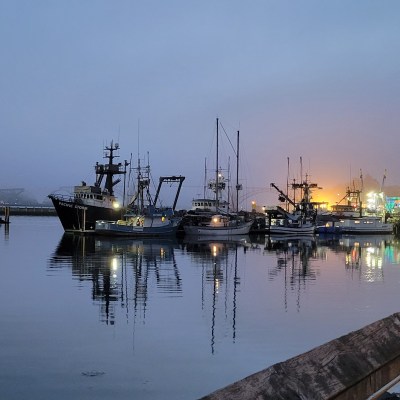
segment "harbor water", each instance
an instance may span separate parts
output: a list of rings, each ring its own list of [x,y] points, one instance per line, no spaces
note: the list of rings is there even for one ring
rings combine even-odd
[[[0,312],[1,322],[0,345],[0,379],[1,397],[8,400],[45,399],[196,399],[246,376],[400,311],[400,242],[392,235],[295,238],[238,236],[233,242],[222,238],[145,239],[113,238],[64,234],[57,217],[12,216],[9,226],[0,224]]]

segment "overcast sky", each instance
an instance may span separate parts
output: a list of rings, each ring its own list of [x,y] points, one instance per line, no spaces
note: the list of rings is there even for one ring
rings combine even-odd
[[[318,0],[185,1],[81,0],[0,0],[0,150],[0,188],[23,187],[43,197],[59,188],[79,184],[81,180],[94,183],[94,163],[102,160],[102,147],[113,139],[120,143],[120,161],[149,153],[153,176],[180,174],[186,176],[180,203],[180,208],[187,208],[192,198],[202,193],[205,160],[214,169],[215,121],[218,116],[227,133],[235,140],[236,130],[240,131],[241,178],[249,201],[268,204],[275,201],[277,195],[269,187],[271,181],[284,186],[287,178],[287,158],[290,158],[291,178],[300,175],[300,156],[303,161],[303,174],[307,172],[322,188],[343,183],[343,192],[350,179],[358,176],[360,169],[380,181],[387,168],[387,185],[400,185],[400,1]]]

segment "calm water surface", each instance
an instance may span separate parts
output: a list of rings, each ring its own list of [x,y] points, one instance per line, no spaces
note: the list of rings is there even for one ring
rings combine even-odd
[[[182,241],[115,239],[64,235],[57,217],[18,217],[14,216],[9,227],[0,226],[0,312],[1,320],[0,343],[0,386],[3,399],[195,399],[275,363],[282,361],[400,310],[400,244],[391,236],[350,237],[284,241],[277,238],[239,238],[236,243],[186,240]]]

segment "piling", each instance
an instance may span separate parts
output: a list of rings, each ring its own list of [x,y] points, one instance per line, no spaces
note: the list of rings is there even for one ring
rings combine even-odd
[[[9,224],[10,208],[11,207],[5,206],[4,209],[4,219],[0,218],[0,223],[7,224]]]
[[[203,397],[202,400],[245,400],[249,399],[270,400],[334,400],[340,400],[379,399],[373,395],[389,383],[394,381],[400,374],[400,312],[368,325],[361,329],[338,338],[288,360],[274,365]]]

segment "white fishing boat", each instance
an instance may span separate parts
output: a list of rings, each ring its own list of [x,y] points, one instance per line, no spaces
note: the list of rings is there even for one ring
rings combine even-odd
[[[389,234],[393,233],[393,224],[389,223],[383,221],[381,217],[371,216],[362,216],[362,217],[339,219],[340,220],[334,223],[336,228],[339,233],[362,234]]]
[[[389,234],[393,233],[393,224],[384,221],[384,216],[376,215],[363,215],[363,210],[361,198],[362,189],[352,188],[354,189],[347,188],[345,197],[338,203],[332,207],[332,211],[328,214],[324,215],[319,218],[319,223],[317,229],[317,233],[354,234]],[[339,204],[344,200],[346,200],[346,204]],[[359,177],[362,183],[362,173]]]
[[[155,209],[147,214],[140,215],[134,214],[126,214],[124,219],[115,221],[106,221],[102,220],[96,221],[95,233],[110,236],[130,236],[134,237],[139,236],[160,236],[175,235],[182,218],[174,217],[170,210]]]
[[[282,220],[282,222],[277,222],[274,224],[269,225],[269,235],[293,235],[295,236],[299,235],[313,235],[315,231],[315,224],[311,223],[312,222],[293,221],[287,218]]]
[[[204,225],[185,225],[184,228],[185,233],[189,235],[196,235],[219,236],[246,235],[248,234],[253,223],[253,221],[249,221],[233,220],[227,216],[223,215],[214,215],[208,223]]]
[[[211,200],[204,199],[200,199],[197,205],[197,213],[192,214],[188,213],[183,222],[183,227],[185,234],[190,235],[224,236],[239,235],[245,235],[249,233],[254,221],[248,221],[240,217],[238,211],[235,214],[222,212],[219,207],[222,204],[228,208],[228,203],[222,203],[220,198],[221,190],[225,189],[225,181],[218,166],[219,133],[218,132],[219,122],[218,117],[216,121],[217,126],[216,133],[216,165],[215,178],[209,186],[215,194],[215,199]],[[239,132],[237,132],[237,144],[236,155],[237,159],[236,188],[236,206],[238,209],[238,193],[241,187],[238,182],[239,160]],[[214,214],[204,214],[204,204],[208,208],[207,212],[214,211]]]

